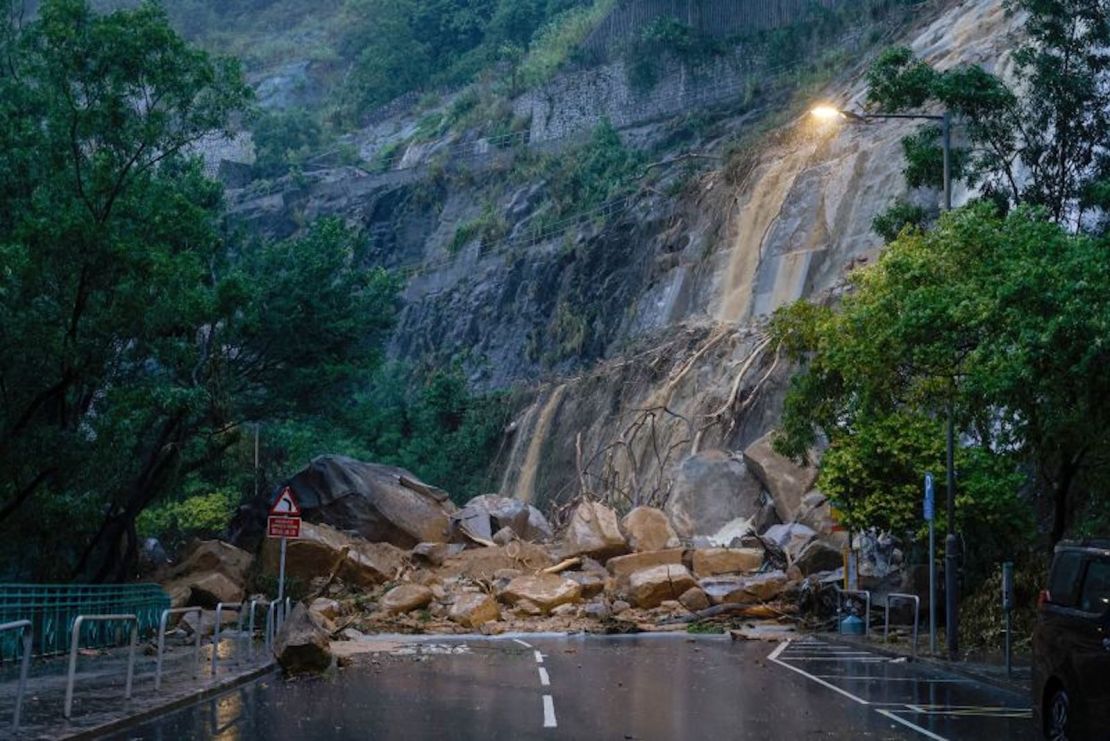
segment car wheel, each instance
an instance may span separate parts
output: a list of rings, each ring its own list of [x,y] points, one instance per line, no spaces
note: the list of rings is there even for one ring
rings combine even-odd
[[[1066,741],[1070,738],[1074,738],[1073,728],[1074,722],[1069,695],[1063,687],[1056,689],[1049,700],[1045,722],[1046,737],[1054,741]]]

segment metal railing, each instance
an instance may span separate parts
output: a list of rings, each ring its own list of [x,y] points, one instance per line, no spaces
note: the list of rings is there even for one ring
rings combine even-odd
[[[237,630],[241,637],[243,631],[245,614],[244,603],[240,602],[236,603],[225,603],[221,602],[217,604],[215,612],[215,624],[212,643],[211,674],[214,680],[218,675],[219,650],[220,636],[222,625],[222,610],[226,610],[238,612],[239,618]]]
[[[125,699],[131,699],[134,670],[135,653],[138,639],[139,623],[138,616],[133,614],[107,614],[103,615],[78,615],[73,624],[72,631],[64,706],[64,717],[68,720],[71,716],[78,650],[80,643],[82,625],[86,623],[129,623],[131,626],[125,694]]]
[[[161,612],[171,606],[169,597],[161,586],[153,584],[117,585],[80,585],[0,584],[0,623],[21,620],[31,620],[33,633],[32,656],[64,655],[67,651],[73,625],[78,615],[115,614],[131,614],[136,616],[140,633],[153,635],[157,629]],[[86,647],[100,648],[124,644],[126,636],[97,624],[86,625],[82,640]],[[0,659],[13,659],[21,653],[17,640],[0,640]]]
[[[920,603],[920,598],[915,595],[899,593],[893,593],[886,596],[885,607],[885,615],[884,642],[889,639],[891,603],[895,601],[912,601],[914,606],[913,638],[912,655],[916,660],[919,631]]]
[[[164,610],[160,619],[157,638],[157,652],[155,678],[154,686],[156,691],[160,690],[163,667],[163,660],[165,645],[165,636],[168,618],[172,615],[183,615],[195,613],[199,616],[195,630],[193,671],[192,675],[194,679],[198,678],[200,669],[201,625],[203,617],[203,609],[195,606]]]
[[[17,620],[0,625],[0,634],[19,630],[22,646],[20,672],[12,721],[12,732],[18,731],[20,722],[22,705],[27,685],[33,641],[33,627],[30,620]]]
[[[870,630],[870,622],[871,592],[866,590],[848,590],[838,588],[838,617],[843,613],[844,601],[845,598],[855,597],[857,598],[861,597],[865,598],[865,610],[864,614],[865,628],[865,636],[869,636]]]

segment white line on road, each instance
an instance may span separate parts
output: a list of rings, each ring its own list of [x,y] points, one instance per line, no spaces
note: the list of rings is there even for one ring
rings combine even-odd
[[[544,728],[553,728],[557,727],[553,699],[551,695],[543,695]]]
[[[531,644],[523,640],[514,637],[513,641],[524,647],[530,649],[534,647]]]
[[[768,656],[768,660],[808,678],[862,705],[869,705],[869,702],[850,693],[798,667],[789,664],[779,658],[779,655],[790,645],[788,641],[778,647],[772,654]]]
[[[535,650],[534,652],[536,664],[543,664],[544,657],[539,650]]]
[[[894,682],[910,682],[926,684],[969,683],[973,683],[968,679],[957,678],[949,679],[923,679],[911,677],[885,677],[860,675],[856,676],[838,675],[814,675],[823,679],[837,679],[853,681],[871,681]]]
[[[547,669],[541,666],[538,669],[540,680],[541,685],[546,687],[550,685],[550,681]]]
[[[886,717],[914,730],[923,735],[936,741],[948,741],[945,737],[936,734],[909,721],[887,710],[878,709],[877,712]]]

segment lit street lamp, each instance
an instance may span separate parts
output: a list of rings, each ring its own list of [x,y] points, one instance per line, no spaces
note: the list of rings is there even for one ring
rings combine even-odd
[[[947,488],[947,532],[945,548],[946,637],[950,660],[958,660],[958,655],[957,556],[958,541],[955,528],[955,496],[956,486],[954,460],[954,424],[952,406],[950,402],[948,410],[946,444]],[[826,104],[820,104],[811,109],[810,114],[821,121],[848,121],[854,123],[865,123],[873,120],[904,119],[939,121],[942,127],[944,211],[952,210],[951,147],[951,115],[947,111],[942,114],[885,114],[857,113]]]

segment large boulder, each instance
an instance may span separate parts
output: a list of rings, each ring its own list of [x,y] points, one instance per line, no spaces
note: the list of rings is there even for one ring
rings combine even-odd
[[[578,556],[587,556],[603,561],[611,557],[629,552],[628,545],[621,531],[617,517],[613,510],[597,502],[584,501],[577,506],[563,537],[562,551],[567,557]]]
[[[619,580],[625,579],[634,572],[652,567],[666,565],[682,565],[685,552],[681,547],[664,550],[636,553],[609,559],[606,565],[608,573]]]
[[[749,576],[734,576],[714,577],[703,579],[698,584],[703,589],[713,604],[733,603],[746,604],[771,601],[779,597],[787,585],[788,581],[785,573],[781,571],[772,571],[767,573]]]
[[[512,579],[499,595],[505,601],[510,604],[522,603],[535,606],[544,613],[549,612],[560,605],[579,601],[582,593],[581,586],[576,582],[556,574],[541,574],[532,576],[520,576]]]
[[[470,500],[463,508],[451,516],[452,536],[460,535],[480,543],[489,543],[499,531],[508,528],[520,538],[532,542],[545,542],[551,540],[553,534],[550,524],[537,508],[519,500],[493,495],[482,495]]]
[[[663,565],[640,570],[631,574],[629,578],[629,594],[637,606],[644,608],[653,608],[668,600],[677,600],[688,590],[698,585],[684,565]]]
[[[213,608],[219,603],[241,603],[245,595],[244,588],[220,572],[213,572],[192,577],[188,581],[191,592],[190,604]]]
[[[283,622],[274,642],[274,654],[285,671],[290,674],[319,673],[329,669],[333,659],[330,649],[329,634],[318,616],[314,615],[301,603],[297,603],[288,618]]]
[[[833,571],[843,566],[843,552],[832,544],[819,539],[813,539],[800,553],[794,565],[798,567],[804,577],[815,573],[827,571]]]
[[[253,561],[254,557],[246,551],[224,542],[216,540],[200,541],[170,574],[171,579],[192,574],[213,572],[222,574],[238,584],[244,584]]]
[[[485,623],[495,621],[500,618],[500,610],[496,601],[491,597],[483,593],[465,593],[459,595],[451,606],[448,615],[449,619],[469,629],[478,629]]]
[[[172,607],[192,606],[215,607],[218,602],[240,602],[244,598],[247,576],[254,559],[252,555],[234,546],[220,541],[213,540],[199,542],[180,564],[169,573],[170,580],[163,586],[171,598]]]
[[[375,586],[394,578],[405,562],[407,553],[387,543],[370,543],[358,538],[353,538],[329,526],[303,522],[301,526],[301,538],[287,541],[286,575],[307,583],[314,577],[329,575],[338,564],[338,577],[347,583],[363,587]],[[263,572],[272,575],[278,574],[279,556],[279,540],[267,539],[262,552]]]
[[[818,474],[817,465],[801,466],[774,451],[772,444],[775,433],[771,432],[758,440],[746,449],[743,454],[748,470],[758,478],[764,487],[770,492],[779,516],[783,522],[792,522],[800,511],[803,498],[813,486]]]
[[[709,549],[696,549],[691,552],[691,564],[693,571],[701,577],[732,573],[742,573],[756,571],[761,567],[764,559],[764,553],[763,549],[743,548],[713,548]]]
[[[447,542],[449,534],[449,517],[455,510],[445,492],[422,482],[404,469],[364,462],[341,456],[323,456],[316,459],[285,483],[294,490],[306,520],[356,533],[369,542],[386,542],[407,550],[421,542]]]
[[[774,525],[763,534],[763,539],[773,543],[783,550],[791,563],[796,562],[807,545],[816,538],[816,533],[810,528],[800,523]]]
[[[390,614],[402,614],[427,607],[434,598],[434,594],[430,588],[417,584],[402,584],[392,589],[386,593],[379,603],[379,608],[383,611]]]
[[[635,552],[652,551],[679,547],[681,544],[666,514],[662,511],[651,507],[641,506],[635,508],[626,515],[620,523],[630,548]]]
[[[680,466],[670,495],[664,508],[679,536],[686,538],[714,533],[727,524],[739,518],[750,520],[756,517],[760,511],[763,489],[758,480],[748,473],[744,463],[719,450],[708,450],[686,458]]]
[[[831,503],[825,495],[815,490],[806,494],[802,499],[800,511],[797,516],[796,521],[807,526],[816,532],[821,539],[840,549],[848,546],[848,539],[846,531],[837,521],[834,515]]]

